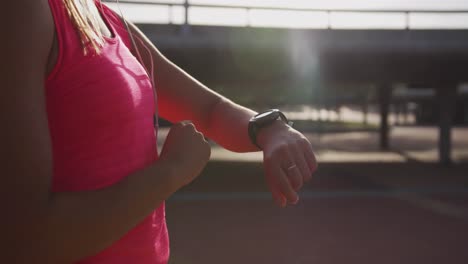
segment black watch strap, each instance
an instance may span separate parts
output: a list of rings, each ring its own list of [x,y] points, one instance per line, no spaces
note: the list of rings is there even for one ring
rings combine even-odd
[[[248,127],[248,131],[249,137],[252,143],[258,147],[259,149],[263,149],[258,145],[257,141],[257,137],[258,131],[262,128],[267,126],[271,124],[275,121],[279,119],[283,121],[286,125],[292,126],[292,122],[288,121],[286,117],[280,110],[276,109],[272,109],[267,111],[259,113],[250,119]]]

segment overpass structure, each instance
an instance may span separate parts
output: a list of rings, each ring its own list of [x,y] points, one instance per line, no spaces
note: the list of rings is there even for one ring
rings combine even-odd
[[[389,149],[389,128],[388,117],[393,84],[405,83],[412,87],[428,87],[436,90],[439,111],[439,155],[441,164],[451,164],[451,130],[457,86],[468,81],[468,30],[459,28],[451,29],[411,29],[411,16],[415,14],[463,14],[468,12],[448,10],[324,10],[311,9],[307,11],[316,12],[325,12],[330,17],[333,12],[390,13],[401,13],[405,19],[400,29],[334,29],[330,20],[319,28],[298,29],[254,27],[249,25],[233,27],[220,26],[190,25],[188,13],[191,7],[186,1],[179,6],[184,7],[184,18],[181,23],[157,24],[138,23],[139,27],[162,52],[176,63],[201,80],[209,85],[228,83],[253,83],[263,86],[280,83],[289,84],[301,75],[317,73],[323,83],[373,84],[377,86],[381,117],[380,134],[380,145],[383,151]],[[251,7],[242,7],[249,11]]]

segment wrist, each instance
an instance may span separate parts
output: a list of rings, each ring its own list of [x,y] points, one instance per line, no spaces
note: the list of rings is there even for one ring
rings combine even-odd
[[[260,113],[252,117],[249,122],[248,129],[248,133],[252,143],[258,147],[259,149],[263,149],[262,145],[259,141],[259,138],[262,137],[260,140],[264,142],[267,138],[268,140],[270,133],[282,128],[288,128],[292,123],[288,121],[287,117],[278,109],[272,109],[267,111]],[[260,136],[261,133],[265,136]]]
[[[285,121],[279,120],[275,120],[275,121],[271,123],[271,124],[260,129],[257,134],[257,145],[263,150],[273,138],[281,132],[289,129],[289,125],[284,122]]]

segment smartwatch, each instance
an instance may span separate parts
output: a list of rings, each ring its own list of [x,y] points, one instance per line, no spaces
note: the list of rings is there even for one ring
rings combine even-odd
[[[292,122],[289,122],[285,115],[279,110],[277,109],[272,109],[258,114],[251,118],[248,125],[248,132],[251,142],[255,145],[260,149],[261,149],[257,142],[257,134],[260,129],[267,126],[271,124],[275,121],[279,119],[283,121],[286,124],[290,126],[292,125]]]

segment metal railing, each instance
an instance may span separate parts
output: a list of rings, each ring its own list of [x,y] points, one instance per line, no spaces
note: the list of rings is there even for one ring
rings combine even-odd
[[[232,4],[195,4],[191,4],[188,0],[180,1],[180,3],[157,1],[157,2],[137,0],[103,0],[103,2],[110,3],[132,4],[139,5],[151,5],[168,7],[169,17],[170,17],[168,25],[173,22],[172,15],[173,15],[172,8],[175,7],[184,9],[184,18],[182,24],[189,26],[189,13],[191,8],[219,8],[237,10],[243,10],[248,14],[255,10],[274,11],[295,11],[323,13],[326,14],[327,19],[323,28],[333,29],[333,15],[354,14],[398,14],[403,16],[404,25],[400,29],[412,29],[411,24],[411,20],[413,15],[423,14],[430,15],[436,14],[441,15],[467,15],[467,23],[461,28],[468,29],[468,10],[462,9],[458,10],[442,9],[438,10],[430,9],[385,9],[358,9],[348,8],[344,9],[312,8],[290,7],[273,7],[257,5],[247,6]],[[251,21],[246,21],[246,26],[252,26]],[[450,29],[449,27],[445,29]]]

